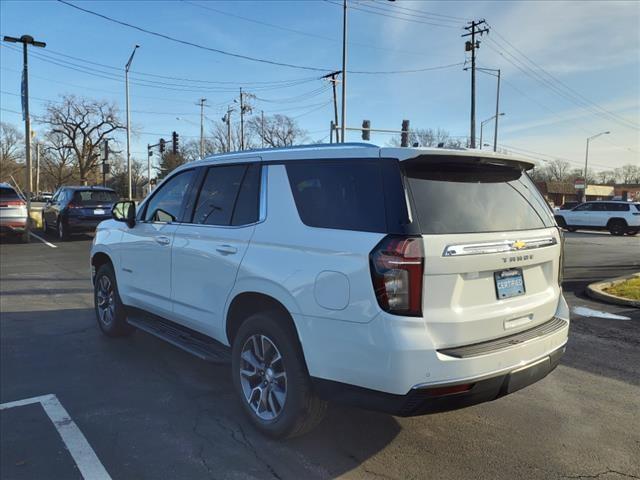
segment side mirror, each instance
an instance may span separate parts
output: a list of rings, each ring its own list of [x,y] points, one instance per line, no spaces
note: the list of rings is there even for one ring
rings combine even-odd
[[[112,215],[115,221],[120,221],[126,223],[129,228],[133,228],[136,223],[136,207],[135,202],[131,201],[122,201],[114,204],[112,211]]]

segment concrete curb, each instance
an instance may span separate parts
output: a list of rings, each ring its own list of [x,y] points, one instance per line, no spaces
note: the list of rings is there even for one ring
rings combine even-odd
[[[590,284],[586,288],[586,292],[589,297],[608,303],[639,308],[640,308],[640,301],[625,298],[610,294],[604,291],[604,289],[632,278],[640,277],[640,272],[637,273],[621,277],[614,278]]]

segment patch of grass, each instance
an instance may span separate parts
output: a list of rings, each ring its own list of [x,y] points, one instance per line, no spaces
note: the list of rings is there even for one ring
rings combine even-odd
[[[605,292],[614,295],[634,300],[640,300],[640,277],[635,277],[633,278],[604,289]]]

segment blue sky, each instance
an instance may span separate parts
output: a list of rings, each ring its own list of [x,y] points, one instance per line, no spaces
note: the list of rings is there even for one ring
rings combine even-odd
[[[598,171],[640,161],[640,2],[428,2],[399,0],[394,3],[350,0],[348,70],[363,71],[411,70],[466,62],[462,27],[466,19],[485,18],[493,30],[483,38],[478,54],[478,66],[503,69],[499,144],[541,159],[563,158],[577,167],[583,164],[586,137],[609,129],[611,134],[595,140],[590,149],[590,164]],[[309,140],[326,140],[333,113],[329,85],[318,78],[322,72],[257,63],[182,45],[100,19],[55,1],[1,1],[0,6],[0,34],[18,36],[27,33],[47,43],[47,49],[33,52],[30,65],[31,108],[35,115],[42,113],[45,99],[55,100],[62,94],[71,93],[115,101],[124,114],[124,85],[121,72],[83,62],[87,60],[122,69],[135,43],[140,45],[132,66],[131,101],[134,157],[145,161],[146,143],[156,143],[160,133],[168,138],[174,129],[186,139],[199,135],[199,97],[208,98],[207,119],[218,120],[241,86],[258,97],[252,102],[256,111],[293,115],[309,133]],[[280,62],[324,69],[341,69],[342,8],[331,1],[123,1],[73,2],[77,5],[135,25],[217,49]],[[348,76],[347,125],[359,126],[363,119],[370,119],[373,128],[398,129],[406,117],[413,127],[445,128],[454,136],[468,136],[470,75],[460,66],[406,74],[352,74]],[[2,120],[19,125],[19,101],[21,53],[5,47],[0,49]],[[493,116],[495,105],[495,78],[478,73],[477,108],[478,136],[480,121]],[[74,70],[68,61],[94,72],[120,76],[110,80]],[[189,82],[145,76],[150,74],[226,83]],[[172,84],[154,87],[137,83],[145,78]],[[387,144],[389,135],[373,134],[372,142]],[[484,141],[492,142],[492,126],[487,124]],[[346,138],[357,142],[361,135],[354,131]],[[53,64],[35,56],[42,55],[67,67]],[[58,54],[70,55],[83,60],[73,60]]]

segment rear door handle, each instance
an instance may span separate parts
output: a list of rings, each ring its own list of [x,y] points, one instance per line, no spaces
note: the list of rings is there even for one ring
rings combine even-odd
[[[230,245],[219,245],[215,250],[224,255],[234,254],[237,253],[237,248],[234,247]]]
[[[170,238],[165,236],[157,236],[159,237],[155,237],[155,241],[159,244],[165,246],[170,244]]]

